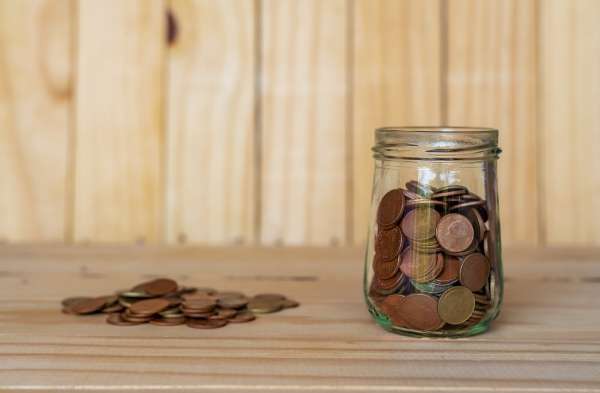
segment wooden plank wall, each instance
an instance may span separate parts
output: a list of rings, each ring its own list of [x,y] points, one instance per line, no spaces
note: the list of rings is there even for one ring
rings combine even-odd
[[[177,0],[170,3],[172,15],[177,18],[175,41],[170,47],[167,55],[166,152],[166,183],[165,238],[170,243],[202,242],[219,243],[253,243],[256,238],[256,203],[255,199],[256,157],[254,108],[256,75],[255,68],[256,59],[255,36],[256,7],[252,1]]]
[[[77,83],[75,99],[74,166],[74,211],[72,232],[75,241],[128,242],[158,241],[161,237],[163,183],[164,75],[165,63],[163,35],[164,27],[164,7],[161,1],[134,0],[123,2],[119,0],[83,1],[78,4],[78,18]]]
[[[73,63],[75,15],[72,2],[68,0],[51,1],[0,1],[0,238],[4,241],[33,241],[56,242],[64,240],[66,232],[66,218],[71,200],[67,188],[70,144],[72,136],[73,92],[74,70]]]
[[[595,0],[158,0],[0,0],[0,240],[8,242],[84,242],[198,244],[331,245],[361,244],[365,237],[371,186],[373,128],[382,125],[425,124],[480,125],[500,127],[503,153],[500,163],[501,213],[505,245],[600,245],[600,203],[595,196],[600,188],[600,112],[596,109],[600,91],[600,4]],[[174,17],[167,30],[167,11]]]

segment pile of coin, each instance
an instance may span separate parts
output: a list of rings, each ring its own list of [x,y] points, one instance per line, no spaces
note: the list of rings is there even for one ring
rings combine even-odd
[[[495,284],[494,265],[491,261],[487,245],[488,235],[488,210],[486,201],[469,191],[467,187],[455,184],[437,188],[413,180],[406,183],[406,189],[401,188],[393,189],[385,194],[379,203],[376,219],[377,225],[372,263],[374,274],[370,285],[369,296],[380,312],[396,326],[410,329],[428,331],[463,328],[477,324],[485,315],[491,304],[491,293]]]
[[[279,294],[266,293],[248,297],[240,292],[220,291],[210,288],[180,287],[176,281],[166,278],[160,278],[139,284],[129,290],[119,291],[114,295],[94,297],[72,297],[62,300],[63,313],[78,315],[86,315],[102,313],[108,314],[106,322],[112,325],[123,326],[130,326],[148,323],[159,326],[174,326],[184,324],[192,328],[206,329],[219,328],[231,323],[240,323],[249,322],[255,319],[255,314],[276,312],[284,309],[298,307],[299,303]]]

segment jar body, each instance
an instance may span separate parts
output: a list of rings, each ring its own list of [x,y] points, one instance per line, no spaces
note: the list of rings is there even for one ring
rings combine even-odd
[[[503,283],[496,172],[497,150],[497,131],[484,129],[401,129],[380,129],[376,131],[375,166],[370,222],[365,264],[364,291],[368,308],[377,323],[386,329],[397,333],[416,336],[447,337],[465,337],[486,331],[499,312],[502,300]]]

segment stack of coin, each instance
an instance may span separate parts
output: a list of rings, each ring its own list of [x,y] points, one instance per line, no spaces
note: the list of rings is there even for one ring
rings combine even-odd
[[[494,276],[486,242],[488,213],[487,203],[464,186],[455,184],[437,188],[413,180],[406,183],[406,188],[393,189],[385,194],[379,204],[376,217],[377,227],[374,243],[374,254],[372,259],[373,277],[370,284],[369,295],[379,312],[391,320],[394,325],[411,329],[429,331],[464,328],[479,323],[491,305],[490,287]]]
[[[249,297],[239,292],[220,292],[211,288],[180,287],[175,281],[167,278],[161,278],[139,284],[129,290],[118,291],[116,295],[93,297],[73,297],[62,300],[63,312],[68,314],[85,315],[104,313],[108,314],[107,323],[119,326],[130,326],[148,323],[158,326],[167,326],[186,325],[191,328],[208,329],[223,327],[229,323],[241,323],[253,321],[256,313],[270,313],[299,306],[299,303],[279,294],[265,293]]]

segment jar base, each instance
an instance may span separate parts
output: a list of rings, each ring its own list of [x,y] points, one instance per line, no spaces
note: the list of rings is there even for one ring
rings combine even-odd
[[[490,316],[483,319],[475,325],[463,328],[448,330],[431,331],[417,330],[395,326],[392,323],[388,318],[379,313],[377,309],[369,304],[369,312],[377,324],[387,331],[395,334],[420,338],[462,338],[474,336],[484,333],[489,330],[490,324],[494,317]]]

